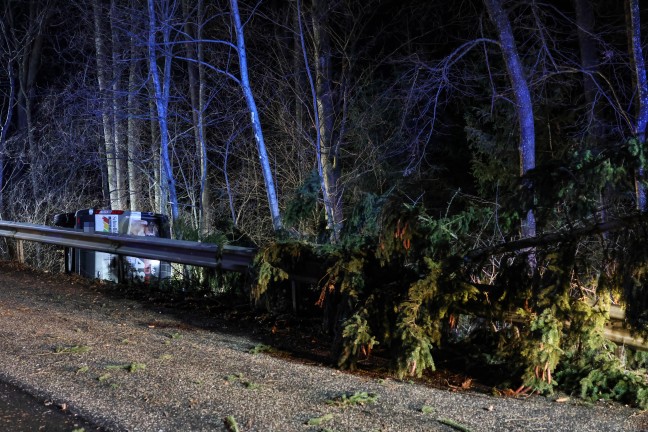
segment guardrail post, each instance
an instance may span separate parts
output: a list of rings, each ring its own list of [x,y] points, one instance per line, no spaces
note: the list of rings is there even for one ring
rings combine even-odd
[[[21,264],[25,264],[25,260],[24,247],[23,240],[16,240],[16,255],[19,263]]]

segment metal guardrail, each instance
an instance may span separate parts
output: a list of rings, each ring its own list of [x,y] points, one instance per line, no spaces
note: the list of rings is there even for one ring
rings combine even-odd
[[[208,243],[152,237],[90,233],[74,229],[8,221],[0,221],[0,237],[6,237],[16,239],[96,251],[126,256],[132,256],[198,266],[216,268],[231,271],[244,272],[252,262],[257,252],[254,248],[241,247],[226,245],[221,248],[217,245]]]
[[[91,233],[74,229],[8,221],[0,221],[0,237],[10,238],[109,253],[125,256],[133,256],[170,262],[241,272],[246,271],[257,253],[256,248],[241,247],[226,245],[221,248],[216,244],[152,237]],[[610,312],[610,324],[604,331],[606,338],[616,343],[630,346],[636,349],[648,351],[648,341],[633,335],[620,325],[625,318],[625,311],[617,306],[612,306]],[[312,278],[300,278],[294,275],[293,281],[313,282]],[[293,304],[295,301],[295,287],[293,282]]]

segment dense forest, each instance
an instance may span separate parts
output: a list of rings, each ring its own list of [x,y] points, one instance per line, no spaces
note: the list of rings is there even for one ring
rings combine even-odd
[[[53,214],[91,207],[152,211],[170,216],[174,238],[251,244],[260,248],[252,296],[269,305],[290,276],[316,262],[319,282],[310,287],[340,366],[354,368],[377,349],[388,355],[398,376],[419,375],[435,367],[434,356],[439,347],[470,345],[474,363],[507,366],[524,391],[552,391],[556,386],[592,399],[611,398],[648,406],[648,386],[642,371],[648,361],[644,354],[624,353],[602,336],[611,303],[625,306],[627,326],[642,335],[648,334],[648,265],[646,174],[648,110],[648,8],[637,0],[471,0],[461,1],[331,0],[249,1],[161,0],[3,0],[0,21],[0,218],[47,224]],[[36,247],[32,258],[38,265],[42,255]]]

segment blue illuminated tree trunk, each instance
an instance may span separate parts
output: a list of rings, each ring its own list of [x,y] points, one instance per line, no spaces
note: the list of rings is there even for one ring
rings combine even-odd
[[[636,98],[636,118],[633,133],[638,141],[641,149],[646,145],[646,129],[648,125],[648,81],[642,47],[640,20],[640,11],[639,0],[626,0],[625,5],[629,47]],[[644,166],[637,169],[635,182],[636,192],[636,201],[637,209],[641,211],[646,211],[647,207],[646,188],[643,183],[644,179]]]
[[[160,137],[160,160],[165,176],[160,175],[161,180],[166,176],[166,182],[160,181],[161,196],[164,196],[166,191],[170,203],[172,220],[178,220],[178,207],[176,187],[169,154],[168,109],[171,81],[171,62],[172,58],[170,52],[170,22],[163,22],[161,26],[164,44],[163,69],[161,78],[157,62],[157,54],[158,50],[156,42],[157,23],[154,0],[148,0],[149,25],[148,42],[148,50],[150,71],[154,89]],[[160,2],[165,9],[163,13],[169,14],[167,2]],[[166,215],[166,207],[161,205],[160,212]],[[168,20],[168,16],[162,16],[162,20]]]
[[[240,83],[246,102],[250,114],[253,131],[257,147],[269,205],[274,229],[278,231],[282,229],[282,223],[274,181],[274,177],[272,173],[256,103],[251,89],[248,72],[246,49],[244,38],[243,26],[241,22],[237,0],[230,0],[232,18],[236,33],[236,45],[239,59],[240,77]]]
[[[520,175],[524,176],[527,172],[535,167],[535,138],[533,105],[528,85],[517,49],[509,19],[503,8],[500,0],[484,0],[487,9],[491,20],[497,29],[499,42],[506,66],[508,77],[512,87],[518,120],[519,134],[519,141],[518,146],[520,161]],[[522,237],[533,237],[536,233],[536,223],[534,213],[529,209],[522,225]]]
[[[15,97],[16,89],[13,60],[7,61],[6,72],[9,83],[8,82],[9,92],[6,107],[6,112],[3,123],[0,126],[0,219],[4,219],[4,190],[5,182],[4,175],[5,153],[6,149],[7,133],[12,121],[12,117],[15,106]]]

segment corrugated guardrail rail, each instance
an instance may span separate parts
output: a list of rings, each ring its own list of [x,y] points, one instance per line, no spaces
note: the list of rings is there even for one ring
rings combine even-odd
[[[167,239],[155,237],[134,236],[109,234],[88,233],[74,229],[8,221],[0,221],[0,236],[16,239],[104,252],[126,256],[131,256],[205,267],[218,268],[230,271],[244,272],[252,262],[257,252],[255,248],[241,247],[226,245],[222,247],[213,244],[191,241]]]
[[[0,237],[6,237],[15,239],[104,252],[126,256],[133,256],[170,262],[242,272],[247,271],[257,252],[256,248],[242,247],[226,245],[221,248],[216,244],[152,237],[91,233],[81,231],[74,229],[8,221],[0,221]],[[625,318],[623,309],[614,305],[610,312],[610,322],[605,331],[605,337],[614,342],[642,350],[648,350],[648,343],[644,339],[632,335],[622,324]],[[293,304],[295,301],[295,288],[293,284]],[[298,280],[299,276],[290,279]]]

